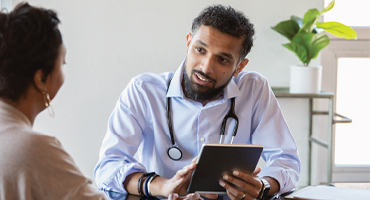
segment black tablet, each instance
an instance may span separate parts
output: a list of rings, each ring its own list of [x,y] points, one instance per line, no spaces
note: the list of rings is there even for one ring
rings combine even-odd
[[[203,144],[200,154],[197,161],[197,166],[192,175],[191,181],[187,190],[190,193],[215,193],[219,194],[226,193],[225,189],[219,185],[219,180],[221,180],[224,174],[231,174],[235,170],[243,171],[251,175],[255,169],[258,162],[263,149],[263,145],[253,145],[231,144]]]

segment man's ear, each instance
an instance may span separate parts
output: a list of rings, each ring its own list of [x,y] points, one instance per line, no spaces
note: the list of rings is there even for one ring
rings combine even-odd
[[[34,75],[34,84],[38,90],[42,91],[46,91],[46,86],[45,81],[47,80],[45,80],[43,71],[40,69],[36,71]]]
[[[186,54],[188,51],[188,49],[192,39],[192,37],[191,33],[188,33],[186,37]]]
[[[247,59],[242,60],[238,66],[235,73],[234,72],[234,76],[237,76],[244,68],[248,63],[250,61],[246,58]]]

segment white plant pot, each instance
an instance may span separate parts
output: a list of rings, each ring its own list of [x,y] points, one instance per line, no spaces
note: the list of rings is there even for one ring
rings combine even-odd
[[[322,67],[320,66],[308,66],[310,67],[299,65],[292,65],[290,68],[290,93],[318,93],[321,91]]]

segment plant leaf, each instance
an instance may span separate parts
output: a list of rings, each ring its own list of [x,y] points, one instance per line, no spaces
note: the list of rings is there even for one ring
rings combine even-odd
[[[312,8],[314,9],[309,9],[305,14],[303,19],[303,23],[304,25],[308,23],[314,19],[318,18],[319,15],[320,17],[319,12],[316,8]]]
[[[283,46],[287,48],[296,54],[303,64],[308,65],[309,62],[307,58],[307,52],[305,48],[301,45],[292,41],[289,43],[283,44]]]
[[[320,15],[319,16],[319,11],[316,9],[311,9],[306,12],[306,13],[303,20],[303,25],[299,31],[300,33],[305,32],[307,33],[312,32],[313,28],[314,30],[314,25],[315,25]]]
[[[329,45],[330,41],[329,37],[325,34],[323,33],[319,33],[321,34],[315,34],[311,41],[311,45],[308,54],[308,60],[310,60],[316,58],[320,51],[328,45]]]
[[[313,18],[311,21],[306,24],[303,24],[303,26],[299,31],[299,33],[309,33],[313,32],[313,25],[316,23],[317,19]]]
[[[326,12],[327,12],[333,8],[335,3],[335,0],[334,0],[330,2],[327,7],[326,7],[321,11],[319,15],[321,15],[325,13]]]
[[[313,38],[315,34],[313,33],[299,33],[297,34],[293,37],[293,41],[296,43],[301,45],[305,48],[306,52],[309,52],[310,47],[312,39]]]
[[[298,31],[299,30],[299,26],[295,21],[291,20],[289,20],[281,22],[274,27],[271,27],[272,29],[276,31],[290,40],[291,40]]]
[[[335,36],[347,39],[356,39],[357,37],[357,33],[350,27],[338,22],[324,22],[320,23],[316,23],[317,28],[321,28]]]
[[[303,20],[300,18],[296,16],[291,16],[291,20],[295,21],[299,26],[301,28],[303,25]],[[321,32],[319,31],[323,29],[318,30],[315,26],[312,31],[312,33],[316,33]]]
[[[293,17],[292,15],[290,19],[296,22],[299,26],[300,29],[303,25],[303,20],[302,19],[298,17],[293,15]]]

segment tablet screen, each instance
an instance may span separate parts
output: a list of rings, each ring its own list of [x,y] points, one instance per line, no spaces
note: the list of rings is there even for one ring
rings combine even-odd
[[[188,188],[188,192],[191,193],[197,192],[200,193],[226,193],[225,189],[219,185],[219,181],[224,174],[231,174],[235,170],[243,171],[249,174],[252,174],[258,162],[263,149],[263,145],[251,145],[229,144],[203,144],[200,154],[197,161],[197,166],[192,175],[192,178]]]

